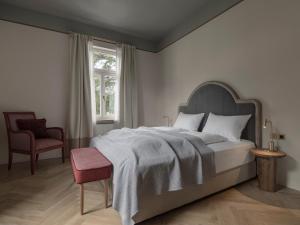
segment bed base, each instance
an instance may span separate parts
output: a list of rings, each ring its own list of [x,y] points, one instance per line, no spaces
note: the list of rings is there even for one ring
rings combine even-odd
[[[251,179],[256,176],[256,164],[254,160],[252,162],[230,170],[217,174],[217,176],[211,179],[204,184],[188,187],[182,190],[169,192],[159,195],[155,195],[143,196],[140,205],[140,210],[133,218],[136,223],[141,222],[150,218],[161,214],[184,205],[200,199],[220,191],[236,185],[240,183]]]

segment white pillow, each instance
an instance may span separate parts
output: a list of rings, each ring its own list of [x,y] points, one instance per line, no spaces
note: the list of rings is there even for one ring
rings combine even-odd
[[[175,123],[174,123],[173,127],[178,128],[180,128],[192,131],[197,131],[204,116],[204,113],[196,114],[185,114],[181,112],[180,112],[177,118]]]
[[[202,131],[203,132],[211,133],[220,135],[225,137],[230,141],[239,141],[242,132],[251,116],[251,115],[226,116],[220,115],[216,115],[212,113],[210,113],[208,117],[207,121]]]
[[[207,133],[203,132],[191,131],[185,131],[181,133],[184,133],[196,136],[202,139],[202,140],[206,145],[211,144],[223,142],[227,141],[228,140],[224,137],[220,135],[216,134]]]

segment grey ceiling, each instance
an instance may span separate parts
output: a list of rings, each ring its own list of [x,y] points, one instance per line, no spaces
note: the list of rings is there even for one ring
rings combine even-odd
[[[157,41],[163,37],[169,31],[189,16],[196,13],[196,10],[209,0],[47,0],[2,0],[0,1],[19,6],[25,8],[45,13],[82,22],[131,34],[145,39]]]
[[[166,39],[169,34],[175,33],[176,29],[190,23],[193,18],[199,18],[203,14],[206,20],[212,18],[230,7],[241,0],[0,0],[0,2],[35,12],[70,20],[79,22],[83,24],[87,24],[100,29],[110,30],[116,32],[155,43],[158,45]],[[213,11],[209,17],[207,15],[209,10]],[[202,18],[202,23],[205,22]]]

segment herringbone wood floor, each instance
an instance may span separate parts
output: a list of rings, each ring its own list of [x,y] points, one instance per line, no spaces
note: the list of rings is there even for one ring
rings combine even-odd
[[[104,198],[102,190],[102,185],[98,182],[90,183],[86,185],[86,194],[85,209],[90,212],[82,217],[79,212],[79,186],[73,183],[73,179],[69,162],[61,164],[60,160],[40,160],[36,175],[30,176],[28,163],[17,164],[13,165],[12,171],[8,172],[4,166],[0,167],[0,178],[1,182],[0,191],[0,225],[13,225],[17,224],[28,225],[111,225],[120,225],[120,219],[118,215],[112,208],[104,209]],[[257,182],[253,180],[198,201],[147,221],[142,224],[145,225],[237,225],[300,225],[300,192],[295,191],[288,189],[283,189],[276,193],[269,193],[261,191],[257,188]]]

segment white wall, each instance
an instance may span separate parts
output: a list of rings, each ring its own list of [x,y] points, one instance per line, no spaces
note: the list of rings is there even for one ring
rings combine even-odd
[[[143,51],[137,51],[137,72],[139,79],[139,125],[152,126],[161,125],[157,119],[160,115],[160,111],[157,105],[160,100],[161,86],[161,79],[160,74],[161,70],[159,58],[157,54]]]
[[[66,123],[67,110],[68,104],[68,77],[67,73],[68,57],[68,36],[64,34],[18,24],[2,21],[0,19],[0,112],[7,111],[34,111],[39,118],[44,117],[47,119],[47,125],[64,127]],[[140,124],[147,124],[151,123],[151,119],[145,119],[149,114],[148,108],[152,108],[153,99],[150,85],[154,85],[155,76],[157,76],[157,58],[154,53],[150,53],[137,50],[137,72],[141,77],[139,86],[143,87],[140,91],[140,108],[146,107],[147,111],[141,110],[139,114],[140,118]],[[0,164],[7,163],[7,142],[3,116],[0,114]],[[97,125],[97,132],[100,134],[112,129],[113,125]],[[41,154],[41,158],[56,157],[60,156],[60,151],[53,151]],[[18,154],[14,154],[14,161],[21,161],[28,160],[29,157]]]
[[[300,18],[300,1],[296,0],[283,1],[279,0],[246,0],[225,13],[189,34],[179,41],[160,52],[160,60],[162,64],[162,93],[161,115],[167,113],[175,119],[178,104],[185,102],[192,91],[200,83],[211,80],[223,81],[230,85],[244,98],[258,98],[263,104],[263,111],[264,117],[271,118],[276,128],[282,133],[286,135],[286,140],[280,142],[282,148],[289,156],[279,162],[279,182],[295,189],[300,189],[300,145],[299,138],[300,122],[299,118],[300,112],[300,90],[299,86],[300,80],[300,28],[299,24]],[[266,145],[266,137],[263,141]]]

